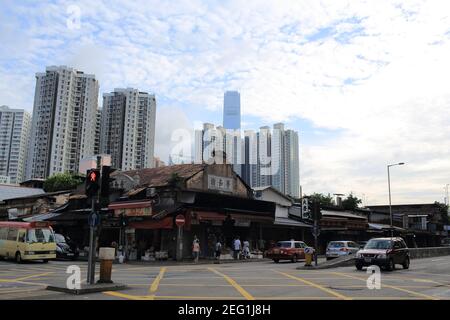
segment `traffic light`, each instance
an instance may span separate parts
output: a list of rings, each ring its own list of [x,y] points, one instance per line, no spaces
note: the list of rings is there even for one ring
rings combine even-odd
[[[99,190],[100,188],[100,170],[98,169],[89,169],[91,170],[87,170],[86,179],[85,191],[87,196],[95,196]]]
[[[322,215],[320,208],[320,203],[318,202],[313,202],[312,207],[312,212],[313,220],[315,220],[319,221],[321,219]]]
[[[105,198],[109,197],[109,191],[110,183],[115,179],[111,179],[110,177],[110,174],[117,170],[111,168],[110,166],[102,166],[102,172],[101,187],[101,191],[100,193],[101,197],[105,197]]]

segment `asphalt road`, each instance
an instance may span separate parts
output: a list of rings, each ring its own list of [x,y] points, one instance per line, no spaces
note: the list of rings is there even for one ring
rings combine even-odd
[[[359,272],[353,267],[344,267],[321,270],[297,270],[296,266],[302,266],[303,262],[295,264],[289,262],[276,264],[270,261],[242,263],[166,266],[117,264],[113,265],[113,281],[130,286],[127,290],[96,293],[76,296],[68,294],[45,290],[47,285],[64,285],[68,276],[65,271],[69,265],[76,264],[81,267],[82,281],[86,281],[86,262],[52,261],[47,264],[36,262],[17,265],[13,262],[0,261],[0,299],[79,299],[83,300],[114,299],[141,299],[150,300],[173,299],[255,300],[274,299],[292,299],[311,300],[328,299],[332,300],[373,299],[441,299],[450,300],[450,256],[412,260],[410,270],[403,270],[400,265],[393,272],[381,271],[381,289],[368,289],[366,283],[368,275],[365,270]]]

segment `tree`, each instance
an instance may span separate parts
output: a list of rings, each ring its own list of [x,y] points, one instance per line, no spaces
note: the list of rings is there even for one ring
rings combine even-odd
[[[314,193],[308,197],[315,202],[319,202],[321,206],[331,206],[333,205],[332,200],[332,198],[330,194],[326,195],[324,195],[320,193]]]
[[[67,190],[72,190],[76,188],[80,184],[84,181],[78,176],[67,172],[68,173],[58,173],[53,175],[45,180],[43,188],[45,192],[53,192]]]
[[[362,202],[363,201],[352,194],[354,193],[350,193],[347,197],[347,198],[342,201],[342,205],[345,210],[353,210],[357,209]]]

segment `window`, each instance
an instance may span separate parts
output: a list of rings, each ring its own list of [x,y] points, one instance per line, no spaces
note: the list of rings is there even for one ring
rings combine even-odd
[[[50,229],[42,229],[38,228],[36,229],[31,229],[28,231],[27,238],[27,242],[31,243],[36,242],[55,242],[53,234]]]
[[[18,241],[21,242],[25,242],[25,236],[26,234],[24,230],[20,230],[19,233]]]
[[[8,232],[8,235],[7,240],[14,241],[18,240],[17,239],[17,236],[18,230],[14,228],[10,228]]]
[[[299,248],[297,249],[301,248],[302,248],[302,247],[301,243],[297,242],[295,244],[295,248]]]
[[[5,240],[7,239],[8,229],[7,227],[3,227],[1,228],[0,229],[0,240]]]

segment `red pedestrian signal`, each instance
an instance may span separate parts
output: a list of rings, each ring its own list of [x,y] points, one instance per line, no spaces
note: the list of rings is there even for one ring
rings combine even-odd
[[[91,169],[87,171],[86,178],[86,184],[85,189],[87,197],[88,196],[96,196],[100,188],[100,170],[98,169]]]

